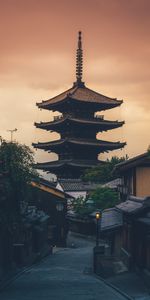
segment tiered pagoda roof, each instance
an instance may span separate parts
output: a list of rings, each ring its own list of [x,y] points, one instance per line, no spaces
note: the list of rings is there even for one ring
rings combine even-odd
[[[42,163],[37,163],[36,167],[38,168],[36,169],[42,170],[56,174],[59,178],[64,178],[64,174],[65,174],[65,178],[70,178],[72,173],[74,174],[75,172],[77,179],[82,174],[83,170],[100,165],[105,163],[104,161],[90,160],[83,160],[67,159],[64,159],[60,160]]]
[[[111,150],[118,149],[124,146],[124,143],[116,142],[111,142],[100,140],[86,139],[76,138],[64,138],[66,139],[61,139],[49,142],[41,143],[40,142],[36,144],[32,143],[35,148],[47,150],[51,152],[50,150],[57,152],[58,151],[62,152],[62,147],[64,148],[70,146],[70,145],[74,145],[79,146],[79,151],[81,148],[81,146],[83,146],[85,150],[85,145],[91,147],[89,148],[94,147],[94,149],[98,148],[102,152]]]
[[[92,125],[92,129],[93,128],[99,132],[101,131],[105,131],[116,128],[121,127],[124,123],[124,121],[114,121],[104,120],[104,116],[96,116],[98,117],[91,119],[87,118],[83,118],[85,119],[79,117],[77,118],[67,115],[65,116],[59,116],[52,121],[50,122],[45,122],[35,123],[35,125],[36,127],[41,129],[48,130],[57,131],[57,130],[61,131],[65,128],[63,127],[72,126],[76,127],[79,126],[86,127],[86,129],[90,128]]]
[[[73,85],[73,87],[51,99],[37,103],[38,108],[54,111],[58,111],[60,114],[52,120],[54,121],[35,123],[35,126],[42,129],[59,133],[61,137],[59,140],[51,141],[44,143],[33,143],[34,148],[42,149],[49,152],[55,152],[59,158],[58,160],[44,163],[39,163],[36,165],[38,169],[42,169],[49,172],[55,173],[58,177],[65,178],[77,178],[82,174],[84,169],[96,166],[102,162],[98,160],[98,154],[109,151],[122,148],[124,147],[126,143],[116,142],[110,142],[96,139],[96,133],[120,127],[124,124],[124,122],[104,120],[104,115],[99,115],[95,116],[95,113],[98,112],[116,107],[122,104],[123,101],[108,97],[87,88],[82,80],[82,49],[81,32],[79,32],[79,36],[77,53],[76,76],[76,81]]]
[[[36,104],[38,108],[47,109],[51,109],[56,110],[59,106],[59,110],[63,112],[64,110],[64,105],[67,104],[71,103],[71,105],[77,105],[77,103],[80,105],[94,105],[94,109],[103,110],[110,109],[118,106],[122,104],[124,100],[117,100],[116,98],[112,98],[105,96],[90,89],[86,87],[84,83],[83,82],[81,83],[75,82],[72,88],[62,93],[57,96],[50,99]]]

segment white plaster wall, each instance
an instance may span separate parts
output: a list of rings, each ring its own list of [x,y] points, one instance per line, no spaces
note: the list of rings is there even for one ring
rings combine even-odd
[[[72,196],[77,199],[77,198],[81,197],[85,198],[87,193],[86,191],[78,191],[74,192],[66,192],[71,196]]]
[[[56,188],[61,191],[64,191],[62,187],[59,183],[57,183]]]

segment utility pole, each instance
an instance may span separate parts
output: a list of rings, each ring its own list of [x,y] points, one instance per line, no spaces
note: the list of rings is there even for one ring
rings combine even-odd
[[[11,144],[13,141],[13,133],[17,131],[17,128],[9,130],[6,130],[10,132],[11,136]]]
[[[1,146],[3,141],[2,136],[0,136],[0,146]]]

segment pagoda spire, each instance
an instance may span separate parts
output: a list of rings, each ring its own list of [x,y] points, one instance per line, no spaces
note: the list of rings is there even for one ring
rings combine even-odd
[[[79,86],[85,84],[82,81],[83,64],[83,57],[82,42],[82,33],[80,30],[78,33],[78,47],[76,53],[76,84]]]

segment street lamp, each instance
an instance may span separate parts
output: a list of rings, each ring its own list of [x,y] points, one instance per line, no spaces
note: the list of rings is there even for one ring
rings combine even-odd
[[[98,213],[97,211],[95,215],[96,221],[96,246],[99,246],[99,223],[101,216],[101,214],[98,210]]]

